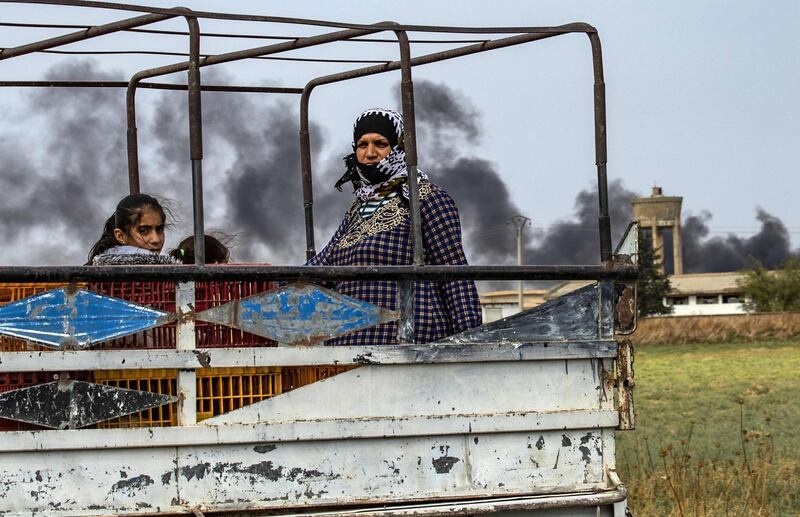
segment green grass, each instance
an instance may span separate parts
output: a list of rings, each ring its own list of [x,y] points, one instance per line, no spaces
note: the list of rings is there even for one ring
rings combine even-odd
[[[618,433],[618,465],[624,480],[631,480],[631,507],[637,512],[637,506],[666,515],[712,515],[722,507],[706,511],[697,505],[715,491],[738,492],[744,498],[739,507],[733,506],[730,515],[800,515],[800,351],[800,342],[771,342],[752,344],[717,344],[638,347],[635,359],[635,391],[636,431]],[[751,506],[759,493],[769,502],[761,505],[756,513]],[[677,486],[691,479],[696,485],[690,495],[688,486]],[[756,477],[756,469],[764,470]]]

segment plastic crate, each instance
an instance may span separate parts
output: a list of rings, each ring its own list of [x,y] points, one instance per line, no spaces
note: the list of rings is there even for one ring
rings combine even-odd
[[[99,293],[169,312],[175,312],[175,282],[98,282],[89,284],[89,289]],[[197,282],[195,288],[195,311],[197,312],[269,290],[274,287],[274,283],[265,281],[232,281],[230,282]],[[195,325],[196,343],[198,348],[214,348],[248,346],[275,346],[275,341],[226,326],[197,321]],[[94,348],[115,349],[142,348],[176,348],[176,325],[175,322],[98,345]]]
[[[242,367],[238,368],[213,368],[196,370],[197,408],[197,421],[203,420],[280,394],[282,390],[281,368],[255,367]],[[125,370],[97,371],[94,378],[96,383],[100,384],[161,394],[177,395],[177,369],[157,369],[155,370]],[[100,428],[158,427],[177,425],[177,411],[176,402],[116,419],[96,424]]]
[[[20,300],[35,294],[50,290],[68,286],[70,284],[64,283],[0,283],[0,306],[12,302]],[[21,339],[4,336],[0,336],[0,351],[6,352],[15,351],[46,351],[51,349],[46,347],[27,342]],[[86,287],[87,284],[76,284],[80,287]]]
[[[282,372],[280,368],[256,367],[241,367],[237,368],[214,368],[197,370],[197,417],[198,421],[225,413],[274,396],[282,393]]]
[[[268,281],[232,281],[228,282],[196,282],[195,310],[199,312],[212,307],[223,305],[231,301],[249,297],[273,289],[276,283]],[[196,321],[195,326],[197,348],[213,348],[247,346],[256,347],[273,346],[277,345],[273,340],[224,325],[218,325],[206,322]]]
[[[120,370],[94,371],[94,382],[99,384],[160,394],[177,395],[177,370],[171,369],[155,369],[151,370]],[[177,403],[171,403],[115,419],[105,421],[97,424],[97,428],[163,427],[177,424]]]
[[[88,284],[88,288],[96,293],[117,298],[165,312],[176,312],[175,299],[176,286],[174,282],[93,282]],[[172,322],[161,326],[120,338],[114,339],[92,347],[94,349],[112,349],[151,348],[162,349],[175,348],[176,338],[176,323]]]
[[[50,282],[48,283],[0,283],[0,304],[4,304],[22,299],[41,292],[68,286],[68,283],[58,282]],[[85,287],[87,284],[79,282],[78,287]]]
[[[358,367],[358,365],[328,365],[324,366],[208,368],[196,370],[197,416],[198,421],[225,413]],[[177,395],[177,369],[149,369],[145,370],[101,370],[93,372],[69,372],[70,378],[99,384],[160,394]],[[121,428],[173,426],[177,424],[177,403],[172,403],[96,424],[96,428]],[[0,392],[53,381],[58,377],[53,372],[0,373]],[[42,429],[34,425],[8,420],[0,419],[0,431]]]
[[[4,372],[0,374],[0,393],[8,392],[13,390],[50,382],[58,379],[60,374],[55,372]],[[13,420],[4,419],[0,418],[0,431],[19,431],[28,430],[47,429],[47,428]],[[75,380],[90,381],[92,377],[91,372],[68,372],[70,378]]]
[[[324,365],[320,366],[284,367],[282,373],[283,391],[286,392],[336,375],[359,367],[359,365]]]

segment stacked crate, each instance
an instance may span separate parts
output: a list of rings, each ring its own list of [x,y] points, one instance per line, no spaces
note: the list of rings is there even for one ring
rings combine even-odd
[[[46,291],[69,286],[67,283],[0,283],[0,306]],[[0,351],[6,352],[15,351],[37,351],[48,350],[48,348],[30,343],[20,339],[6,336],[0,336]],[[87,284],[78,284],[78,287],[85,287]]]
[[[283,367],[282,377],[283,391],[285,392],[322,380],[358,367],[360,365],[318,365],[320,366]]]
[[[282,369],[278,367],[238,367],[234,368],[214,368],[197,370],[197,420],[199,421],[231,411],[274,396],[282,393]]]
[[[212,368],[196,370],[197,420],[199,421],[228,412],[282,393],[281,369],[265,367],[241,367],[239,368]],[[168,395],[177,395],[177,371],[173,369],[155,369],[149,370],[98,371],[94,375],[95,382],[104,385]],[[177,403],[169,404],[98,424],[99,428],[162,427],[177,425]]]
[[[202,420],[281,393],[280,368],[210,368],[197,370],[197,419]],[[172,282],[98,282],[90,284],[90,289],[100,294],[111,296],[166,312],[175,312],[176,283]],[[95,383],[170,395],[177,395],[177,370],[160,369],[144,370],[116,370],[95,372]],[[227,282],[195,282],[195,313],[269,290],[275,286],[272,282],[231,281]],[[258,346],[275,346],[274,341],[230,327],[199,321],[195,321],[196,344],[198,348],[212,348]],[[98,345],[107,349],[176,348],[176,322]],[[168,426],[177,424],[176,404],[174,403],[98,424],[102,428]]]
[[[175,300],[176,284],[172,282],[94,282],[89,284],[89,289],[103,295],[110,296],[165,312],[176,312]],[[229,282],[196,282],[194,311],[198,313],[204,310],[270,290],[274,287],[274,283],[266,281],[231,281]],[[274,346],[275,342],[269,339],[234,328],[196,320],[195,327],[197,348],[253,347]],[[168,324],[104,343],[95,347],[105,349],[154,348],[158,349],[175,348],[176,338],[176,322]]]
[[[352,369],[355,365],[331,365],[327,366],[211,368],[197,369],[197,421],[228,412]],[[70,378],[111,386],[168,395],[177,395],[177,371],[169,369],[148,369],[144,370],[117,370],[86,372],[68,372]],[[93,282],[79,287],[165,312],[175,312],[176,283],[172,282]],[[197,282],[195,289],[195,312],[264,292],[274,287],[274,283],[263,281],[235,282]],[[209,348],[255,346],[276,346],[274,341],[230,327],[197,321],[195,327],[198,348]],[[175,322],[96,345],[91,349],[174,349],[176,342],[176,326]],[[120,428],[173,426],[177,423],[177,405],[173,403],[98,424],[97,428]],[[0,283],[0,305],[22,299],[41,292],[67,286],[63,283]],[[59,376],[51,372],[0,373],[0,393],[52,381]],[[0,340],[0,351],[52,350],[21,340],[2,336]],[[0,419],[0,431],[39,429],[33,425]]]
[[[4,372],[0,374],[0,393],[7,392],[18,389],[31,387],[35,385],[57,381],[62,374],[51,372]],[[0,431],[16,431],[45,429],[45,428],[31,424],[0,418]],[[70,379],[91,382],[92,378],[92,372],[66,372]]]

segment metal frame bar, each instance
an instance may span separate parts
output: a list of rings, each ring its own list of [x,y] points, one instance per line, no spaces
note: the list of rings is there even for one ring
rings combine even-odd
[[[339,82],[401,69],[402,61],[394,61],[383,65],[378,65],[319,77],[309,81],[303,89],[300,110],[300,129],[301,171],[303,182],[303,190],[306,227],[306,254],[309,259],[316,254],[313,227],[313,200],[312,169],[310,153],[309,114],[309,106],[311,94],[317,86]],[[543,34],[528,34],[506,38],[420,56],[410,59],[410,63],[412,67],[464,56],[489,50],[497,49],[568,33],[574,30],[565,30],[564,32]],[[563,27],[572,27],[568,25]]]
[[[127,266],[0,266],[0,282],[46,282],[147,280],[177,281],[188,280],[222,281],[229,280],[339,281],[344,280],[415,280],[419,281],[492,280],[632,280],[638,277],[638,267],[630,265],[612,263],[606,265],[552,266],[458,266],[448,265],[404,266],[263,266],[233,265],[206,267],[185,265]]]
[[[534,361],[613,358],[617,357],[618,345],[612,340],[558,341],[504,344],[500,343],[444,344],[329,347],[288,347],[205,349],[172,349],[102,350],[31,352],[0,352],[0,360],[5,372],[54,371],[74,371],[84,369],[91,358],[94,362],[94,370],[116,370],[160,368],[188,370],[209,367],[296,366],[361,364],[412,364]]]
[[[484,515],[502,512],[539,511],[579,507],[590,511],[594,507],[607,507],[618,504],[624,504],[628,493],[627,487],[620,482],[608,488],[604,488],[592,493],[571,493],[557,496],[551,495],[544,496],[540,495],[501,498],[474,499],[419,505],[404,504],[400,506],[384,505],[380,507],[363,507],[303,514],[307,517],[327,517],[350,516],[355,513],[360,517],[435,517]]]
[[[451,33],[484,34],[517,33],[530,33],[534,32],[545,33],[557,31],[554,27],[545,26],[541,27],[521,26],[512,27],[504,26],[480,27],[458,26],[411,25],[388,22],[381,24],[359,24],[315,19],[242,14],[205,11],[192,11],[192,15],[201,18],[301,25],[348,29],[365,29],[369,30],[376,28],[380,31],[389,31],[400,30],[418,32]],[[83,0],[0,0],[3,3],[37,4],[95,8],[100,9],[150,13],[177,16],[185,16],[184,8],[165,8],[150,6],[110,2]]]
[[[399,40],[401,57],[400,61],[356,71],[326,76],[328,83],[401,68],[403,77],[401,87],[406,124],[407,162],[409,166],[410,203],[415,265],[422,265],[421,237],[416,177],[415,121],[413,111],[413,84],[411,80],[411,67],[422,64],[571,32],[585,32],[591,41],[594,74],[595,150],[598,179],[600,255],[602,264],[611,261],[611,242],[607,187],[607,157],[604,84],[600,41],[595,28],[587,24],[571,24],[558,27],[496,27],[488,28],[403,25],[387,22],[370,25],[351,24],[305,19],[190,11],[183,8],[171,9],[78,0],[29,0],[16,3],[46,4],[148,12],[148,15],[109,24],[11,49],[0,50],[0,59],[29,53],[177,16],[184,16],[189,24],[190,44],[190,61],[143,71],[132,76],[128,90],[128,144],[129,182],[131,192],[139,192],[138,161],[135,121],[135,88],[142,78],[189,70],[190,145],[192,158],[195,232],[195,248],[204,252],[202,210],[202,137],[200,123],[199,67],[289,50],[334,41],[345,40],[383,30],[392,30]],[[200,58],[198,17],[232,20],[241,20],[337,27],[346,27],[352,31],[360,29],[369,32],[346,35],[347,30],[336,34],[335,39],[327,40],[325,35],[300,38],[279,44]],[[517,32],[540,37],[508,38],[492,45],[488,42],[434,54],[411,60],[407,30],[431,32],[498,33]],[[313,202],[310,167],[310,147],[308,143],[308,99],[301,99],[301,153],[304,205],[306,224],[307,255],[314,251],[313,234]],[[316,84],[319,78],[305,85],[308,93]],[[199,253],[199,261],[203,261],[205,253]]]
[[[149,14],[93,27],[84,30],[12,48],[7,48],[0,51],[0,60],[16,57],[47,49],[96,37],[173,18],[179,14]]]
[[[250,39],[273,40],[292,40],[297,38],[297,36],[274,36],[259,34],[233,33],[221,33],[205,32],[203,36],[215,38]],[[75,29],[88,29],[92,27],[91,25],[70,24],[46,24],[26,23],[0,22],[0,27],[27,28],[35,28],[56,29],[60,28]],[[412,39],[410,43],[443,44],[452,44],[479,43],[486,40],[476,39],[455,39],[451,40],[431,39]],[[153,34],[167,35],[188,36],[189,32],[166,30],[144,29],[126,29],[125,32]],[[376,42],[396,44],[396,40],[391,39],[373,38],[361,38],[350,41],[357,43],[372,43]]]
[[[343,436],[356,439],[383,438],[389,436],[439,436],[509,432],[559,431],[565,429],[616,428],[619,414],[613,409],[574,409],[570,410],[468,415],[443,415],[432,421],[427,417],[403,419],[387,418],[316,420],[245,424],[205,425],[144,428],[118,429],[93,429],[25,431],[4,431],[0,443],[0,452],[106,449],[123,449],[145,447],[180,447],[224,445],[228,446],[243,443],[290,442],[339,439]]]
[[[85,88],[127,88],[130,83],[122,81],[62,81],[54,80],[52,81],[0,81],[0,88],[7,87]],[[218,85],[201,85],[199,90],[204,91],[250,93],[269,93],[302,94],[303,89],[299,88],[244,86]],[[150,89],[180,91],[185,91],[189,88],[187,84],[140,82],[136,87],[140,89]]]

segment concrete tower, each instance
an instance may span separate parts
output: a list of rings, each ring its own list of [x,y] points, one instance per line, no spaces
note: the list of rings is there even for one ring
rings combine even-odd
[[[653,250],[661,256],[660,269],[664,272],[663,228],[671,228],[673,237],[673,252],[674,274],[683,274],[681,243],[681,215],[682,197],[670,196],[663,196],[661,187],[654,186],[650,197],[634,199],[632,203],[632,207],[634,218],[639,221],[641,228],[651,228]]]

